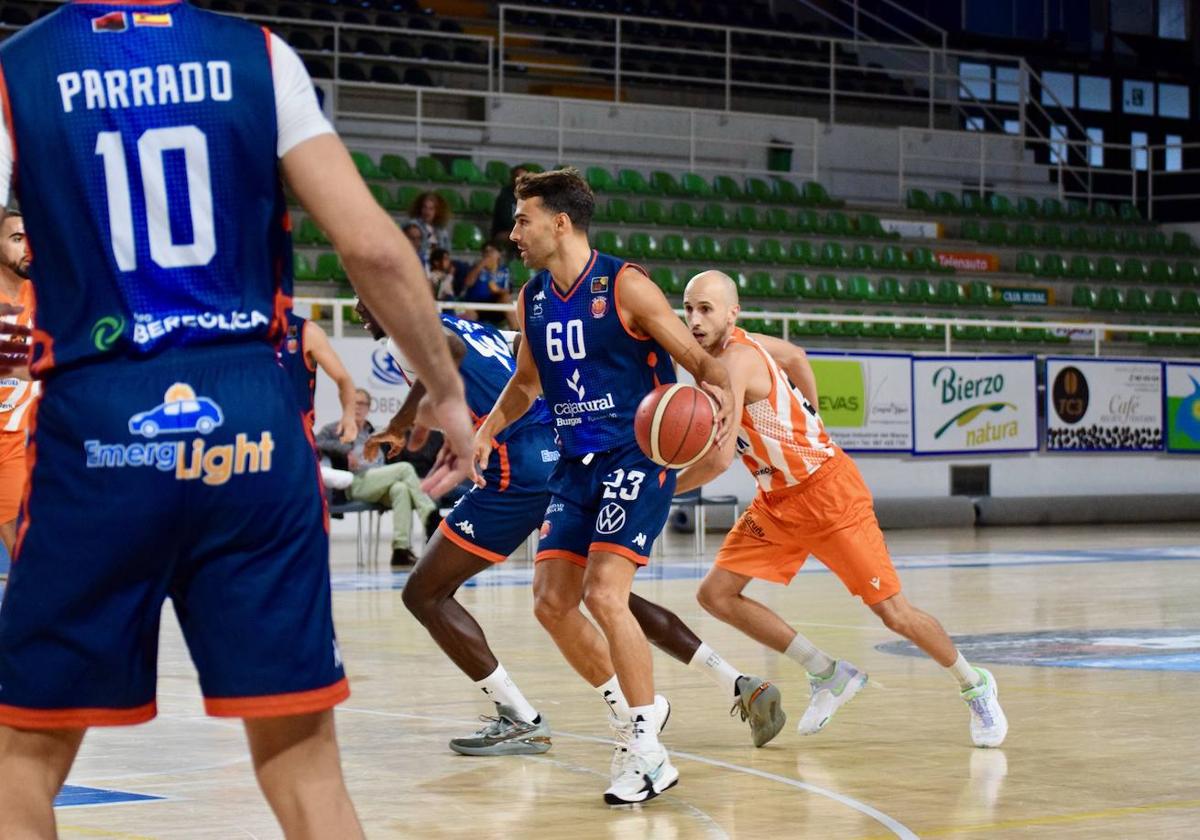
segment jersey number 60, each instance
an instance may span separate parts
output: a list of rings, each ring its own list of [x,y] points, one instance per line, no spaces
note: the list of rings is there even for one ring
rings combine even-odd
[[[567,322],[565,332],[566,337],[565,344],[566,353],[573,359],[582,359],[586,357],[586,348],[584,342],[583,322],[579,319],[574,319]],[[564,360],[564,342],[562,338],[564,331],[564,325],[559,322],[552,322],[547,324],[546,331],[546,340],[547,354],[550,361],[558,362]]]

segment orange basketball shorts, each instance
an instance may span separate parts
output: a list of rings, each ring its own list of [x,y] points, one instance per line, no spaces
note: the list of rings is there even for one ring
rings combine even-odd
[[[789,584],[811,553],[839,577],[851,594],[861,597],[867,605],[876,604],[900,592],[901,588],[873,509],[872,496],[852,458],[840,452],[800,485],[771,493],[760,491],[724,541],[715,561],[716,566],[737,574],[783,584]]]
[[[25,452],[26,448],[26,432],[0,432],[0,523],[6,523],[17,519],[27,477]]]

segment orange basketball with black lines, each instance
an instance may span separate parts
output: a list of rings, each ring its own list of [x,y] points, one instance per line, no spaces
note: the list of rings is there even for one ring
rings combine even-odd
[[[663,466],[680,469],[699,461],[712,446],[716,431],[716,406],[711,397],[700,388],[688,384],[677,383],[658,386],[643,398],[634,417],[635,437],[640,448],[651,460]]]

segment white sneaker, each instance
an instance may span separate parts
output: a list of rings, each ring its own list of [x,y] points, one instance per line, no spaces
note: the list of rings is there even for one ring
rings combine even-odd
[[[614,784],[622,772],[633,735],[633,722],[622,721],[615,716],[610,716],[610,726],[612,730],[615,744],[610,767],[610,781]],[[662,695],[655,695],[655,717],[659,734],[665,729],[671,713],[671,706],[668,700]]]
[[[1008,729],[1007,719],[998,701],[998,688],[994,676],[987,669],[976,667],[975,670],[983,680],[980,684],[961,693],[962,698],[967,704],[971,713],[970,732],[973,744],[977,747],[999,747],[1005,739]]]
[[[868,680],[868,675],[844,660],[836,660],[833,674],[823,678],[809,675],[811,690],[810,703],[799,723],[798,730],[801,735],[812,735],[822,730],[839,708],[847,703],[864,687]]]
[[[622,772],[604,794],[605,802],[610,805],[627,805],[648,801],[677,784],[680,775],[670,761],[666,750],[659,743],[648,749],[640,749],[632,745],[624,762]]]

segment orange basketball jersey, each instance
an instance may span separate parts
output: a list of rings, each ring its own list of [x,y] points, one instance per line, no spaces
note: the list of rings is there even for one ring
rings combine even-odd
[[[791,383],[770,354],[740,328],[734,327],[727,344],[742,344],[755,349],[767,366],[773,379],[768,397],[744,406],[740,422],[738,449],[744,462],[764,491],[775,491],[801,484],[823,464],[838,453],[827,433],[818,412]]]
[[[40,383],[10,376],[0,378],[0,432],[21,432],[27,429],[29,410],[40,389]],[[15,301],[0,291],[0,301],[24,307],[24,311],[16,315],[4,316],[1,320],[11,323],[33,326],[35,300],[32,285],[28,280],[21,285]]]

